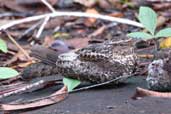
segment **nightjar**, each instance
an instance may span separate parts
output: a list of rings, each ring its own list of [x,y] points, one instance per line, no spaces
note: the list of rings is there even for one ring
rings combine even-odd
[[[162,59],[157,59],[159,60],[154,60],[153,62],[149,64],[148,69],[148,75],[146,79],[147,83],[149,89],[159,91],[170,91],[171,89],[171,76],[170,72],[171,73],[169,69],[170,69],[171,64],[169,63],[171,63],[170,59],[166,60]]]
[[[117,42],[110,41],[106,41],[102,43],[99,43],[91,44],[84,48],[57,55],[57,54],[54,53],[56,52],[48,51],[48,49],[42,49],[41,46],[37,46],[33,51],[33,55],[39,59],[44,63],[48,64],[49,65],[51,69],[51,73],[57,74],[61,74],[62,76],[77,79],[83,81],[87,81],[93,83],[100,83],[108,81],[116,78],[122,76],[131,75],[134,71],[136,68],[137,57],[135,53],[134,52],[133,47],[129,45],[128,41],[120,40],[122,41],[115,41]],[[33,67],[35,72],[30,77],[28,71],[32,71],[28,68],[30,67],[26,68],[23,73],[23,78],[27,79],[28,78],[32,77],[36,77],[36,72],[34,65],[29,68]],[[42,71],[39,73],[44,72],[44,75],[46,75],[45,71],[47,70],[47,66],[46,68],[41,67]]]

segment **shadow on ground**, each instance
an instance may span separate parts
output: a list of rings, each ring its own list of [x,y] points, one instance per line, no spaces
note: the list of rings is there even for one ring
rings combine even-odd
[[[84,91],[71,94],[69,96],[67,99],[57,104],[52,105],[37,109],[33,110],[18,112],[11,112],[12,114],[16,114],[20,113],[25,114],[170,114],[171,112],[171,108],[170,110],[171,104],[171,99],[167,99],[153,98],[148,97],[138,100],[132,100],[131,97],[134,93],[135,92],[135,88],[138,86],[145,88],[145,82],[144,78],[140,77],[136,77],[129,80],[128,79],[128,83],[123,86],[119,86],[118,88],[114,87],[106,87],[96,88],[89,90]],[[30,97],[30,98],[36,94],[32,94],[28,96]],[[40,93],[43,94],[44,92]]]

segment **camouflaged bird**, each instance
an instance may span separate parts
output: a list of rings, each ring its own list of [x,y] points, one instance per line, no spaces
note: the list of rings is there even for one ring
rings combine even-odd
[[[149,64],[148,69],[148,75],[146,79],[147,83],[149,89],[159,91],[171,91],[171,68],[170,70],[171,64],[171,59],[170,57],[168,58],[155,60]]]
[[[53,74],[59,74],[63,76],[93,83],[100,83],[108,81],[116,78],[122,76],[130,75],[135,71],[136,67],[137,57],[135,53],[134,52],[133,47],[129,45],[129,40],[121,40],[116,42],[110,41],[106,41],[102,43],[99,43],[91,44],[84,48],[78,50],[72,51],[67,52],[62,54],[57,54],[55,51],[44,48],[41,46],[37,46],[33,48],[32,55],[41,60],[42,60],[42,63],[37,63],[32,65],[28,67],[24,70],[22,75],[23,79],[29,79],[31,78],[47,76]]]

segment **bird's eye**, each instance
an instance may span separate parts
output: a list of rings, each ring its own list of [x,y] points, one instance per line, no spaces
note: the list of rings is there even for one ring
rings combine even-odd
[[[156,64],[153,63],[150,65],[154,66]]]

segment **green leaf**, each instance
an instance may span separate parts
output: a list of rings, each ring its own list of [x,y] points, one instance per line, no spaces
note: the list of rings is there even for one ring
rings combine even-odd
[[[0,40],[0,50],[4,52],[5,54],[8,50],[7,49],[7,46],[5,42],[1,39]]]
[[[5,67],[0,67],[0,79],[5,79],[17,76],[19,73],[15,70],[11,68]]]
[[[161,30],[154,36],[157,37],[171,37],[171,28],[166,28]]]
[[[157,20],[157,14],[154,12],[155,11],[148,7],[140,7],[138,18],[139,20],[148,31],[149,31],[153,36],[156,28]]]
[[[64,77],[63,80],[64,85],[66,85],[68,89],[68,92],[72,91],[74,88],[78,86],[81,82],[78,80],[73,79]]]
[[[139,32],[135,32],[127,34],[128,37],[139,38],[145,39],[149,39],[153,38],[153,35],[147,34],[149,33]]]

